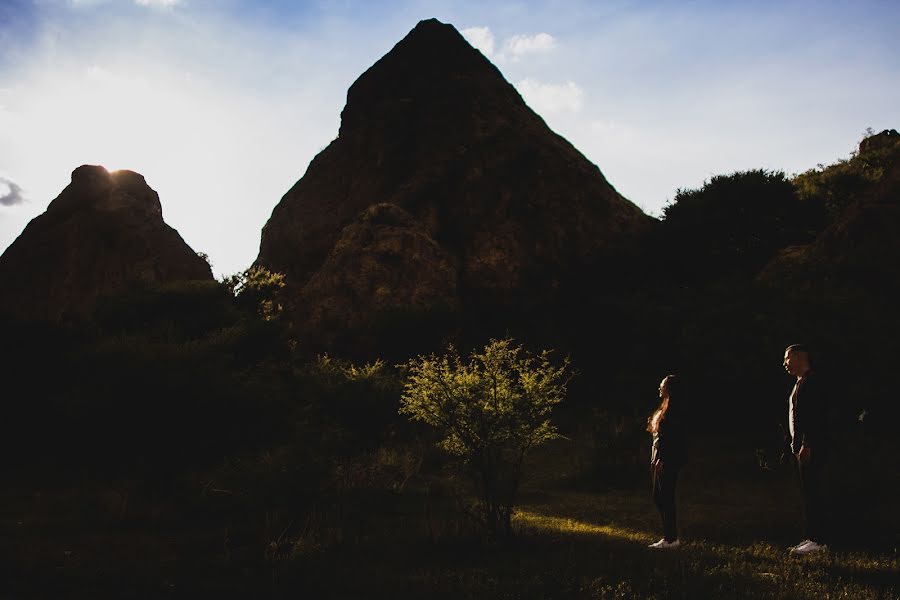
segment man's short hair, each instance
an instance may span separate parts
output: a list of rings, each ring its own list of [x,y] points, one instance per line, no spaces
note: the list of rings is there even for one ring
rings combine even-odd
[[[786,351],[792,353],[802,353],[806,354],[809,362],[812,363],[812,355],[810,351],[806,345],[802,344],[793,344],[787,347]]]

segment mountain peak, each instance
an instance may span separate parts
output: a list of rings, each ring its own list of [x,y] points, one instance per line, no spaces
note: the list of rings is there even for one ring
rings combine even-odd
[[[528,296],[538,306],[555,293],[556,283],[582,267],[625,252],[652,221],[608,184],[601,172],[568,142],[550,130],[499,71],[452,26],[433,20],[422,21],[350,87],[338,137],[312,161],[304,175],[285,195],[264,227],[257,264],[284,274],[289,287],[313,305],[327,296],[332,306],[375,306],[378,290],[397,290],[392,300],[398,306],[416,306],[416,311],[432,309],[420,306],[419,298],[442,298],[434,304],[475,313],[486,307],[509,306]],[[429,269],[398,270],[390,264],[403,254],[384,252],[373,258],[384,262],[361,273],[371,279],[351,286],[332,284],[339,279],[339,260],[373,250],[364,241],[374,235],[384,247],[430,248],[423,240],[432,240],[440,251],[430,255],[437,265],[451,265],[459,284],[452,299],[396,282]],[[414,221],[401,236],[392,230],[353,225],[366,208],[383,203],[395,206]],[[307,327],[344,327],[361,319],[347,313]],[[300,303],[291,311],[297,323],[309,320]],[[369,321],[360,328],[377,328],[378,316],[368,312]],[[331,294],[339,291],[348,297],[339,300]]]
[[[454,101],[453,112],[465,114],[476,108],[473,104],[480,100],[497,99],[502,103],[520,100],[517,92],[503,77],[501,73],[451,25],[431,19],[422,21],[386,54],[359,77],[350,88],[347,95],[347,104],[342,115],[341,135],[370,121],[388,105],[413,116],[429,106],[441,106]]]
[[[440,49],[445,50],[451,47],[471,47],[465,39],[453,25],[444,23],[434,18],[419,22],[398,45],[417,46],[421,49]]]
[[[65,219],[74,212],[90,207],[95,210],[108,211],[130,211],[147,215],[162,220],[162,208],[157,193],[148,186],[142,174],[128,170],[108,171],[105,167],[98,165],[82,165],[72,172],[70,185],[48,207],[45,217],[52,220]]]
[[[89,314],[101,296],[117,292],[135,281],[166,282],[185,280],[213,280],[209,265],[192,250],[175,230],[164,223],[158,195],[138,172],[124,170],[111,172],[99,165],[83,165],[72,171],[72,181],[49,205],[46,212],[32,220],[21,234],[0,257],[0,275],[8,284],[0,301],[0,312],[31,319],[52,320]]]
[[[411,30],[407,37],[411,34],[415,33],[430,32],[456,32],[456,29],[452,25],[442,22],[436,18],[432,18],[428,19],[424,19],[418,22],[416,26]]]

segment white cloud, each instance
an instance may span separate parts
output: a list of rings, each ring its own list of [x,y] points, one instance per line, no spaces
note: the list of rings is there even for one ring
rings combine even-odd
[[[178,4],[180,0],[135,0],[135,3],[142,6],[155,6],[167,8]]]
[[[170,8],[178,4],[180,4],[181,0],[133,0],[133,3],[140,6]],[[92,6],[109,3],[113,0],[69,0],[69,3],[74,6]]]
[[[572,81],[561,84],[544,83],[529,77],[518,82],[516,86],[528,105],[540,114],[547,114],[568,112],[575,113],[582,109],[584,102],[584,90]]]
[[[535,53],[546,52],[556,47],[556,41],[554,37],[549,34],[543,32],[531,36],[522,34],[513,36],[505,40],[503,54],[515,60],[525,55]]]
[[[492,57],[495,47],[495,40],[493,34],[488,27],[470,27],[472,28],[463,29],[461,33],[470,44],[475,48],[481,51],[486,57]]]

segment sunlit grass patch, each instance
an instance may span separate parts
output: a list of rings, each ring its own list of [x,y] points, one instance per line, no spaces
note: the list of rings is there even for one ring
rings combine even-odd
[[[595,536],[601,536],[640,543],[644,543],[652,537],[649,533],[611,524],[598,524],[563,516],[557,516],[531,509],[521,509],[516,511],[514,518],[514,523],[523,529],[529,529],[544,533]]]

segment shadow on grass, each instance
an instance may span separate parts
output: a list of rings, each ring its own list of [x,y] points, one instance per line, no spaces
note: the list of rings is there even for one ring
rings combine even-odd
[[[784,545],[757,540],[746,543],[735,541],[753,537],[746,531],[740,531],[728,540],[712,542],[705,539],[689,539],[676,551],[653,551],[644,546],[656,537],[651,533],[658,527],[636,512],[639,506],[652,512],[649,502],[624,494],[602,497],[569,493],[543,499],[542,504],[522,507],[516,519],[526,534],[547,540],[569,539],[572,547],[579,549],[568,556],[583,582],[593,574],[596,578],[590,589],[604,593],[590,597],[819,598],[827,596],[855,598],[895,598],[900,561],[896,555],[834,552],[804,557],[790,557]],[[755,519],[770,516],[764,512],[746,517],[746,524],[751,527]],[[630,510],[623,510],[622,504],[630,504]],[[584,569],[585,561],[595,569]],[[598,589],[596,581],[604,582]]]
[[[132,500],[128,520],[108,516],[118,510],[118,496],[89,502],[66,496],[36,505],[31,494],[14,499],[7,490],[2,502],[7,518],[0,521],[0,598],[204,598],[586,598],[767,598],[782,599],[830,597],[875,600],[898,598],[896,579],[900,566],[896,553],[838,551],[804,558],[789,557],[786,549],[799,534],[799,500],[795,483],[787,474],[735,470],[724,456],[720,465],[696,462],[688,466],[680,486],[679,516],[685,543],[675,552],[656,552],[645,547],[659,536],[660,520],[644,486],[589,493],[554,479],[572,472],[557,468],[562,459],[551,454],[544,465],[546,477],[523,491],[515,519],[518,536],[511,545],[487,544],[454,508],[453,496],[411,486],[402,493],[356,499],[322,522],[322,535],[315,536],[288,529],[283,552],[268,553],[262,522],[267,505],[261,501],[211,511],[208,497],[194,510],[180,497],[170,513],[154,518],[150,504],[143,509]],[[24,516],[20,526],[11,515]]]

